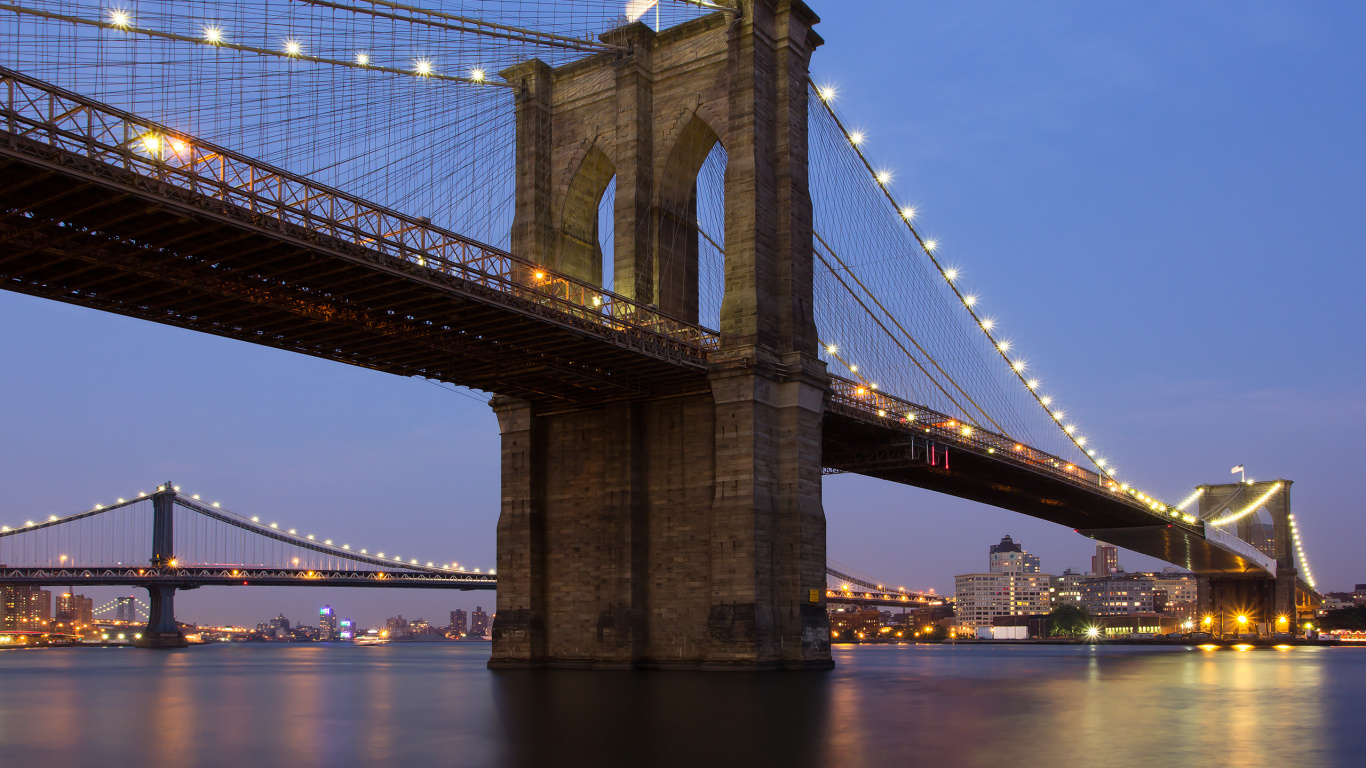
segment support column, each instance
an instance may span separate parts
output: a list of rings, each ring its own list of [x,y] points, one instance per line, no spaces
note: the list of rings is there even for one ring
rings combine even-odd
[[[177,586],[168,583],[147,585],[150,609],[148,623],[136,645],[140,647],[157,648],[171,648],[186,647],[187,643],[174,618],[174,597]],[[174,568],[174,507],[175,493],[173,484],[168,482],[153,494],[152,555],[150,562],[152,568],[162,571]]]

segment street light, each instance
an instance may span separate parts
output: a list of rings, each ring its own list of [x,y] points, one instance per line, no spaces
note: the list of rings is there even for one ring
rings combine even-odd
[[[1095,641],[1099,636],[1100,632],[1099,628],[1095,626],[1090,626],[1086,631],[1086,637],[1090,640]]]

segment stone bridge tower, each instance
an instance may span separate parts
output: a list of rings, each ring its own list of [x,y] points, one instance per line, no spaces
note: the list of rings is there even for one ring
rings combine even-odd
[[[1226,617],[1232,614],[1246,614],[1255,622],[1273,624],[1277,631],[1290,631],[1291,627],[1281,625],[1280,616],[1292,622],[1304,615],[1313,616],[1313,597],[1298,587],[1300,572],[1292,533],[1290,492],[1293,481],[1282,479],[1270,481],[1203,485],[1199,503],[1200,519],[1208,519],[1234,510],[1268,494],[1263,503],[1271,522],[1269,531],[1255,531],[1253,527],[1262,525],[1254,515],[1237,521],[1237,537],[1247,542],[1258,542],[1268,547],[1263,553],[1275,562],[1275,575],[1240,575],[1202,576],[1198,580],[1200,614],[1223,618],[1228,631],[1237,631]]]
[[[517,198],[511,250],[552,268],[601,285],[603,265],[597,230],[598,202],[614,176],[614,281],[617,292],[694,323],[698,316],[696,178],[704,160],[719,141],[728,158],[725,176],[725,278],[720,349],[712,353],[710,378],[699,391],[646,400],[553,408],[501,397],[493,401],[502,436],[502,503],[498,529],[498,601],[491,666],[825,668],[832,665],[825,605],[825,522],[821,501],[821,419],[828,380],[819,358],[813,312],[812,210],[807,177],[808,64],[821,39],[812,29],[818,19],[800,0],[742,0],[740,14],[718,12],[657,33],[637,22],[603,35],[630,52],[597,54],[556,69],[534,59],[500,73],[522,87],[516,106]]]

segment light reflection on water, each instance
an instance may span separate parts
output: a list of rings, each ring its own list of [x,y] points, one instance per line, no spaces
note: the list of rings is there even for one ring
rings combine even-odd
[[[1366,649],[1291,648],[1242,651],[1131,647],[987,646],[836,647],[837,670],[829,673],[491,672],[485,669],[488,645],[418,644],[365,648],[319,645],[221,645],[162,653],[123,649],[55,649],[0,651],[0,765],[67,766],[387,765],[534,766],[709,766],[1016,765],[1173,765],[1194,762],[1231,765],[1357,766],[1366,744],[1359,713],[1366,707]]]

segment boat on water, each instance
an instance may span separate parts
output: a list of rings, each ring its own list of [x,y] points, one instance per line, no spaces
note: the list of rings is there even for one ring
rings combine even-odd
[[[356,637],[353,642],[358,646],[368,646],[384,644],[390,641],[383,633],[371,632]]]

